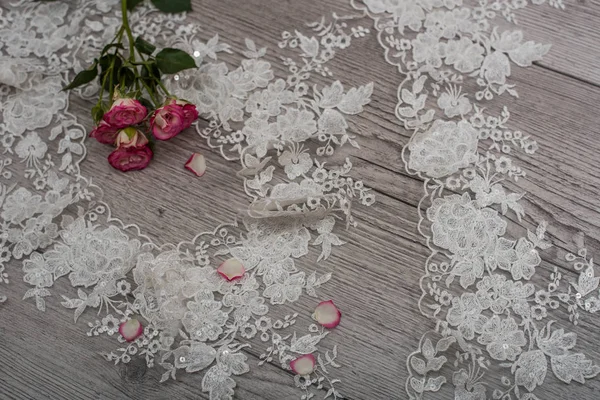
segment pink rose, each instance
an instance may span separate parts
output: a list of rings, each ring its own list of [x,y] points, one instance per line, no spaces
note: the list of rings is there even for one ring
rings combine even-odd
[[[109,155],[108,160],[111,166],[121,171],[125,172],[133,170],[140,170],[146,168],[150,162],[153,156],[151,149],[146,145],[144,146],[136,147],[132,146],[126,147],[120,147],[115,150]]]
[[[94,138],[101,143],[106,144],[114,144],[118,133],[118,128],[116,128],[107,123],[106,121],[102,120],[92,131],[89,136]]]
[[[140,131],[132,127],[129,127],[119,131],[115,141],[117,147],[142,147],[148,145],[149,142],[146,136]]]
[[[103,119],[110,125],[116,128],[123,128],[128,126],[137,124],[144,120],[147,114],[147,109],[137,100],[130,98],[119,98],[114,101],[110,110],[104,114]]]
[[[191,126],[192,123],[198,118],[199,114],[197,110],[196,106],[184,100],[174,98],[170,100],[168,104],[181,106],[184,116],[184,130]]]
[[[154,113],[150,120],[152,132],[156,139],[161,140],[167,140],[179,134],[185,127],[185,116],[182,107],[176,104],[168,104],[157,109]]]

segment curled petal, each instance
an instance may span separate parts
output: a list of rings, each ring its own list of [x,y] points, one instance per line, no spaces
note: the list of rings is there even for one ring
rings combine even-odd
[[[245,273],[245,268],[239,260],[235,258],[230,258],[224,262],[218,267],[217,272],[228,281],[232,281],[241,278]]]
[[[189,170],[194,173],[197,177],[203,176],[206,170],[206,164],[205,157],[198,153],[194,153],[188,160],[185,165],[185,168]]]
[[[311,354],[306,354],[290,362],[290,367],[295,374],[302,375],[310,375],[315,369],[316,362],[315,357]]]
[[[340,323],[341,317],[341,313],[334,304],[332,300],[328,300],[320,303],[315,309],[313,316],[314,319],[325,328],[330,329],[334,328]]]
[[[125,322],[124,322],[119,325],[119,332],[127,342],[131,342],[143,334],[144,326],[136,319],[131,319]]]

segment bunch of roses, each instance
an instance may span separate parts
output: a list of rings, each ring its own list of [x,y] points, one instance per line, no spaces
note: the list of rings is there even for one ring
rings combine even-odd
[[[170,98],[160,107],[155,110],[149,117],[147,109],[136,99],[118,96],[114,101],[110,109],[103,115],[102,119],[89,135],[101,143],[115,145],[116,149],[109,155],[108,160],[113,167],[121,171],[140,170],[145,168],[153,157],[153,153],[150,146],[150,139],[163,140],[169,140],[190,126],[198,117],[198,112],[195,105],[180,99]]]

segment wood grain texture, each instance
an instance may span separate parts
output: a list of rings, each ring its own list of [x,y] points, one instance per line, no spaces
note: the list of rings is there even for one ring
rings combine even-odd
[[[329,64],[335,76],[348,87],[376,81],[372,102],[350,122],[362,149],[348,153],[354,165],[353,174],[378,192],[378,201],[373,207],[355,209],[359,228],[338,232],[346,244],[318,267],[314,256],[301,259],[297,266],[306,271],[334,272],[334,278],[318,293],[321,299],[333,298],[344,313],[343,323],[321,343],[326,349],[338,344],[342,368],[335,373],[342,381],[341,391],[350,399],[405,399],[406,356],[416,349],[421,335],[435,326],[415,308],[421,293],[419,285],[428,251],[417,229],[417,205],[422,193],[422,181],[406,174],[399,153],[410,137],[393,116],[399,79],[392,67],[386,63],[374,35],[358,40]],[[555,266],[565,270],[564,251],[574,251],[583,239],[591,254],[600,254],[600,167],[596,158],[600,152],[599,77],[600,31],[593,19],[600,14],[600,2],[582,0],[562,12],[543,7],[529,7],[518,19],[528,38],[554,44],[550,54],[537,65],[527,69],[515,68],[513,77],[521,96],[511,104],[512,125],[533,136],[542,148],[533,156],[515,158],[529,174],[512,189],[528,192],[524,200],[528,218],[511,226],[511,232],[519,235],[542,219],[547,220],[554,248],[541,254],[544,261],[538,273],[545,276]],[[208,398],[200,389],[201,375],[181,374],[177,383],[158,384],[159,370],[146,370],[145,365],[113,366],[97,356],[97,352],[115,347],[112,338],[87,338],[84,323],[72,324],[72,312],[61,307],[56,297],[48,301],[48,310],[42,315],[31,302],[19,300],[28,287],[20,280],[19,263],[14,263],[8,303],[0,309],[0,399],[135,399]],[[102,187],[116,217],[137,225],[157,243],[177,243],[232,219],[250,203],[243,192],[241,179],[234,175],[240,165],[225,160],[192,131],[160,145],[151,168],[137,174],[121,174],[111,169],[105,161],[109,148],[88,141],[88,155],[81,172]],[[218,33],[222,40],[241,50],[245,36],[271,49],[266,58],[280,75],[286,73],[279,61],[277,43],[283,30],[293,30],[324,15],[351,11],[345,1],[333,0],[318,1],[205,0],[193,2],[197,11],[191,17],[202,26],[204,40]],[[258,356],[266,346],[258,340],[247,352],[252,372],[237,378],[236,398],[275,400],[300,398],[290,374],[273,365],[257,367]],[[540,398],[549,399],[596,399],[600,378],[583,385],[547,385],[537,392]],[[591,358],[600,362],[599,321],[589,316],[578,328],[579,344]],[[317,299],[304,297],[292,306],[272,307],[278,317],[294,311],[299,313],[296,330],[308,326]],[[208,173],[199,180],[181,168],[189,154],[198,150],[207,156]],[[74,98],[71,109],[86,127],[92,124],[87,116],[90,104]],[[61,279],[54,287],[53,293],[73,293],[69,283]],[[441,392],[439,399],[452,398],[449,393]],[[326,79],[315,76],[315,83],[327,83]],[[239,62],[232,55],[227,62]]]

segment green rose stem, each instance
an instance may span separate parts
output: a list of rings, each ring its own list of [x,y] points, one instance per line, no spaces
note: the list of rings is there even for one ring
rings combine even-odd
[[[149,76],[152,76],[152,72],[150,66],[151,63],[147,62],[146,63],[145,57],[142,52],[141,53],[138,49],[138,52],[142,60],[144,65],[148,72]],[[156,81],[164,93],[168,98],[172,96],[171,95],[165,86],[160,79],[156,80]]]
[[[121,0],[122,18],[122,28],[126,33],[128,38],[129,44],[129,61],[132,65],[133,69],[135,72],[135,79],[137,86],[139,81],[145,88],[156,107],[160,107],[161,103],[158,97],[158,94],[154,92],[138,74],[137,71],[135,55],[135,44],[133,36],[131,29],[129,25],[127,11],[127,0]],[[152,77],[150,67],[146,64],[150,77]],[[164,87],[160,81],[158,81],[159,85],[165,90]],[[142,61],[146,62],[145,61],[142,55]],[[112,92],[111,94],[111,100],[112,98]]]
[[[133,35],[129,26],[128,18],[127,13],[127,0],[121,0],[122,18],[122,26],[126,33],[128,37],[130,50],[129,59],[130,62],[135,62],[135,54],[134,47],[135,49]]]
[[[104,77],[100,89],[99,98],[98,102],[96,106],[102,108],[102,103],[105,85],[109,75],[108,70]],[[124,31],[123,26],[121,26],[115,37],[111,40],[110,44],[113,44],[115,41],[120,44]],[[110,72],[111,72],[110,77],[112,81],[112,69],[114,69],[114,58],[109,68]],[[109,102],[112,102],[112,97],[113,93],[112,86],[111,88]],[[115,50],[114,56],[116,57],[118,53],[118,50]]]

